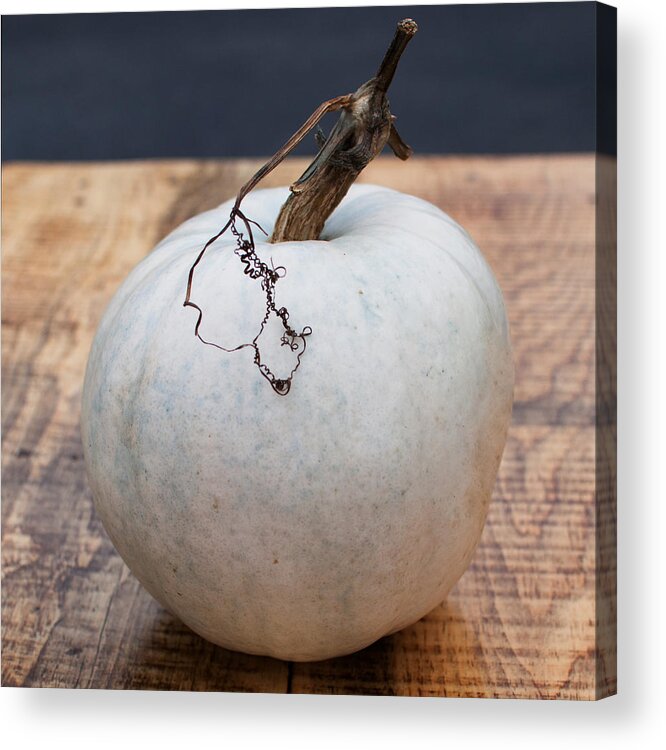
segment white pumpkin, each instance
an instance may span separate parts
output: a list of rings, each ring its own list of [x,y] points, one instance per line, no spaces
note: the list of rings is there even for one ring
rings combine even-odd
[[[261,245],[257,236],[257,254],[288,270],[276,285],[277,304],[288,306],[294,328],[313,328],[289,395],[277,395],[255,367],[251,347],[230,354],[204,345],[192,334],[197,312],[182,306],[188,270],[205,242],[227,222],[232,202],[193,218],[171,233],[129,276],[108,307],[93,343],[84,384],[82,422],[85,459],[96,507],[115,546],[138,579],[158,601],[204,638],[229,649],[293,660],[317,660],[353,652],[420,619],[441,602],[465,570],[479,541],[506,437],[512,403],[513,367],[505,307],[493,274],[469,235],[441,210],[419,199],[376,186],[354,186],[327,222],[321,240]],[[193,294],[205,312],[201,334],[230,346],[252,339],[266,307],[259,284],[243,276],[232,238],[224,236],[211,247],[196,272]],[[243,212],[270,231],[288,188],[252,192],[244,201]],[[274,365],[289,371],[294,353],[270,350],[271,326],[262,335]]]

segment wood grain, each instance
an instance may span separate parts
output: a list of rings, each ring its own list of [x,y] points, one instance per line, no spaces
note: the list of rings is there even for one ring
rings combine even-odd
[[[508,305],[517,372],[513,421],[483,540],[471,565],[446,602],[415,625],[350,657],[310,664],[292,664],[225,651],[200,639],[153,602],[121,561],[95,515],[83,467],[78,421],[82,378],[91,339],[105,305],[129,270],[170,230],[190,216],[230,198],[258,166],[258,161],[190,161],[69,165],[11,164],[3,168],[2,443],[3,492],[2,685],[31,686],[591,699],[615,693],[614,381],[602,375],[614,362],[614,255],[602,256],[613,269],[599,295],[595,239],[602,235],[595,209],[595,187],[599,174],[594,156],[500,158],[415,158],[404,164],[388,157],[374,161],[361,178],[418,195],[442,207],[471,232],[495,271]],[[300,175],[307,163],[295,158],[268,179],[266,185],[284,184]],[[599,351],[597,329],[610,331]],[[599,413],[608,428],[599,440]]]

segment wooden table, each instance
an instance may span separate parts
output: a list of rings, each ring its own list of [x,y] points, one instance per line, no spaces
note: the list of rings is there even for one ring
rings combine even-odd
[[[84,471],[78,422],[82,377],[92,337],[105,305],[126,274],[157,241],[183,220],[232,196],[259,163],[255,161],[174,161],[91,164],[10,164],[3,167],[3,255],[2,354],[3,494],[2,685],[29,686],[590,699],[615,692],[613,464],[601,461],[605,448],[599,437],[599,396],[603,377],[595,344],[601,298],[595,286],[595,238],[600,236],[599,218],[595,221],[595,178],[613,166],[584,156],[497,158],[414,158],[405,164],[386,156],[373,163],[361,178],[412,193],[441,206],[472,233],[495,271],[508,305],[517,371],[513,420],[486,528],[473,562],[446,602],[415,625],[350,657],[302,665],[230,652],[206,643],[161,608],[140,586],[115,551],[93,509]],[[306,163],[295,158],[268,179],[266,185],[285,184],[299,175]],[[612,315],[614,277],[609,280],[605,297]],[[605,501],[601,501],[599,465],[605,472]],[[612,428],[606,454],[612,458]]]

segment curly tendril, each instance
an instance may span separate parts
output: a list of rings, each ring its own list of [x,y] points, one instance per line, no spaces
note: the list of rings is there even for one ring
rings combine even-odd
[[[254,362],[262,376],[268,381],[276,394],[285,396],[289,393],[294,375],[300,365],[302,356],[306,347],[306,339],[313,331],[308,325],[299,333],[288,324],[289,313],[286,307],[276,308],[275,301],[275,287],[278,280],[286,275],[286,269],[282,266],[270,266],[257,256],[252,229],[253,224],[266,234],[259,224],[247,218],[236,204],[231,210],[230,217],[222,230],[208,240],[189,269],[186,296],[183,306],[194,308],[198,313],[194,331],[196,337],[203,343],[226,352],[232,352],[249,347],[254,350]],[[254,280],[259,280],[266,297],[266,310],[258,331],[252,341],[230,348],[203,338],[200,333],[200,328],[203,318],[203,311],[191,298],[192,287],[195,271],[209,247],[224,234],[229,229],[236,240],[234,252],[240,259],[244,267],[244,274]],[[273,313],[282,323],[284,330],[281,340],[281,346],[288,346],[293,352],[298,352],[295,365],[286,378],[277,378],[268,366],[262,360],[258,341]],[[237,219],[241,220],[247,233],[247,239],[235,224]]]

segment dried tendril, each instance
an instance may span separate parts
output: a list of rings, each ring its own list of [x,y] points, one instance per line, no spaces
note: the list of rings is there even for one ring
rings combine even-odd
[[[289,393],[294,375],[300,365],[302,356],[306,347],[306,339],[313,331],[308,325],[299,333],[289,325],[289,313],[286,307],[277,308],[275,302],[275,287],[278,280],[286,275],[286,270],[283,266],[273,267],[261,260],[257,255],[251,225],[253,224],[263,231],[259,224],[247,218],[236,204],[232,209],[229,220],[222,230],[208,240],[194,262],[189,271],[186,296],[184,306],[194,308],[199,312],[195,328],[195,336],[203,343],[226,352],[232,352],[247,348],[254,349],[254,362],[263,377],[267,380],[277,395],[285,395]],[[236,241],[234,252],[240,259],[244,267],[244,274],[254,280],[260,280],[260,285],[266,296],[266,310],[257,333],[251,342],[241,344],[233,348],[228,348],[214,342],[204,339],[200,333],[200,328],[203,318],[203,310],[190,299],[195,270],[209,247],[229,229]],[[272,314],[279,318],[285,330],[281,337],[281,346],[288,346],[293,352],[298,352],[295,365],[286,378],[278,378],[262,360],[258,342]],[[237,218],[243,222],[248,238],[236,226]]]

